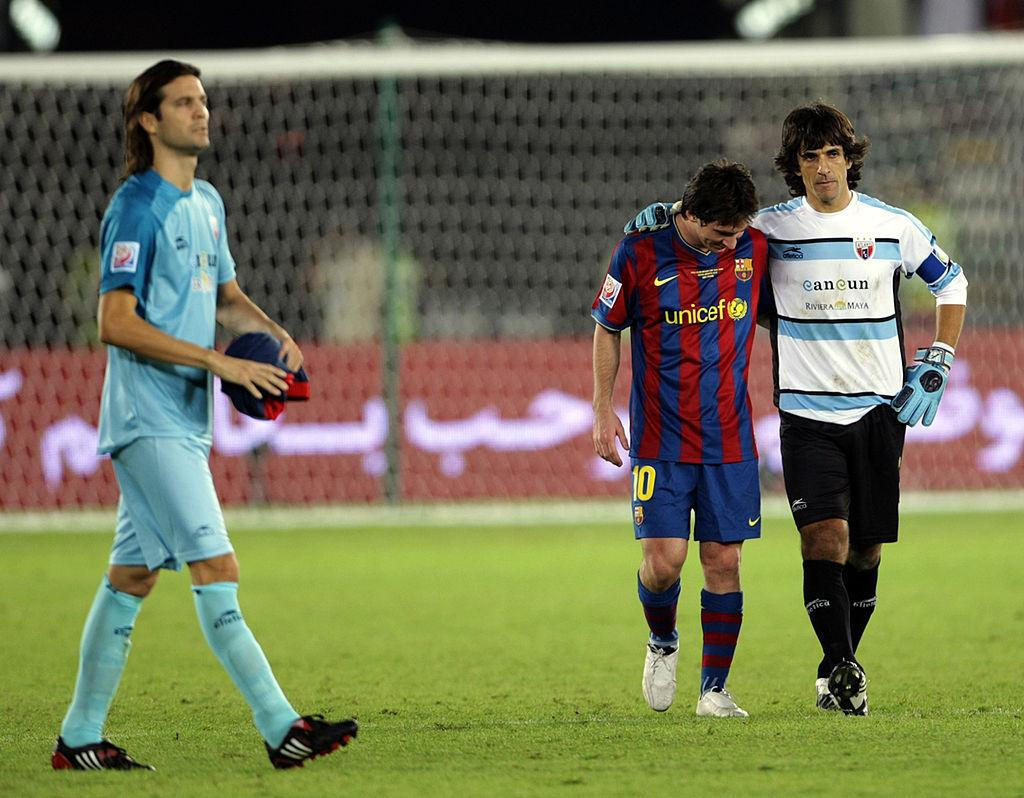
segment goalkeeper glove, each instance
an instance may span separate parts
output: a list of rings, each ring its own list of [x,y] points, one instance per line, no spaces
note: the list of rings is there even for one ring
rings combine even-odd
[[[623,228],[623,232],[627,234],[657,230],[668,226],[671,222],[671,216],[678,211],[674,205],[670,203],[655,202],[648,206],[637,214],[635,218],[629,221]]]
[[[924,426],[930,426],[934,419],[948,379],[948,375],[954,360],[954,352],[945,346],[934,344],[930,347],[918,349],[914,357],[914,364],[907,369],[906,381],[903,387],[890,403],[897,412],[899,421],[913,427],[918,421],[922,421]]]

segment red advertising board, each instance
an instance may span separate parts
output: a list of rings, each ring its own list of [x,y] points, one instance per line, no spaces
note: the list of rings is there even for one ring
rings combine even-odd
[[[591,368],[589,339],[507,342],[420,342],[403,348],[400,371],[400,490],[404,501],[498,498],[624,496],[629,484],[625,468],[617,469],[594,457],[591,445]],[[240,417],[219,391],[216,396],[213,471],[221,499],[228,504],[252,502],[291,503],[371,502],[381,498],[389,417],[383,400],[379,350],[372,346],[305,345],[313,396],[309,403],[295,403],[274,423]],[[102,350],[36,350],[5,351],[0,358],[0,509],[110,506],[118,499],[110,461],[95,455],[97,417],[105,360]],[[1024,362],[1024,330],[966,331],[935,425],[909,429],[903,469],[904,490],[1024,487],[1024,369],[1005,370],[1000,364]],[[751,389],[766,488],[779,490],[778,417],[771,405],[770,352],[763,334],[755,345]],[[625,423],[628,400],[628,345],[624,347],[616,400]],[[907,344],[928,343],[930,330],[907,330]]]

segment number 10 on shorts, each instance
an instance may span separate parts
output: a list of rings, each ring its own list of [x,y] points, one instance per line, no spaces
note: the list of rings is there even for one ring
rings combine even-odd
[[[647,465],[637,465],[632,468],[633,484],[633,501],[648,501],[653,495],[656,477],[656,472],[653,466]]]

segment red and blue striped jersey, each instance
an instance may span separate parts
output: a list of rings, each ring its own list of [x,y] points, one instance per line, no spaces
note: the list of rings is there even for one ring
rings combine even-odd
[[[592,306],[592,318],[611,331],[631,330],[632,384],[630,403],[630,454],[634,457],[710,465],[757,459],[748,386],[749,360],[753,343],[760,294],[767,267],[767,242],[762,232],[750,227],[739,237],[736,249],[704,254],[686,244],[673,225],[656,231],[632,234],[623,239],[614,251],[605,281]]]

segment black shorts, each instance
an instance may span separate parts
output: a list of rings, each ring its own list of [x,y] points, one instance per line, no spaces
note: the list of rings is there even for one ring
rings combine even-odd
[[[785,487],[793,516],[798,528],[826,519],[839,518],[849,521],[851,546],[862,548],[880,543],[895,542],[898,536],[899,474],[906,428],[889,405],[880,405],[855,423],[845,425],[816,421],[782,412],[780,434]]]

